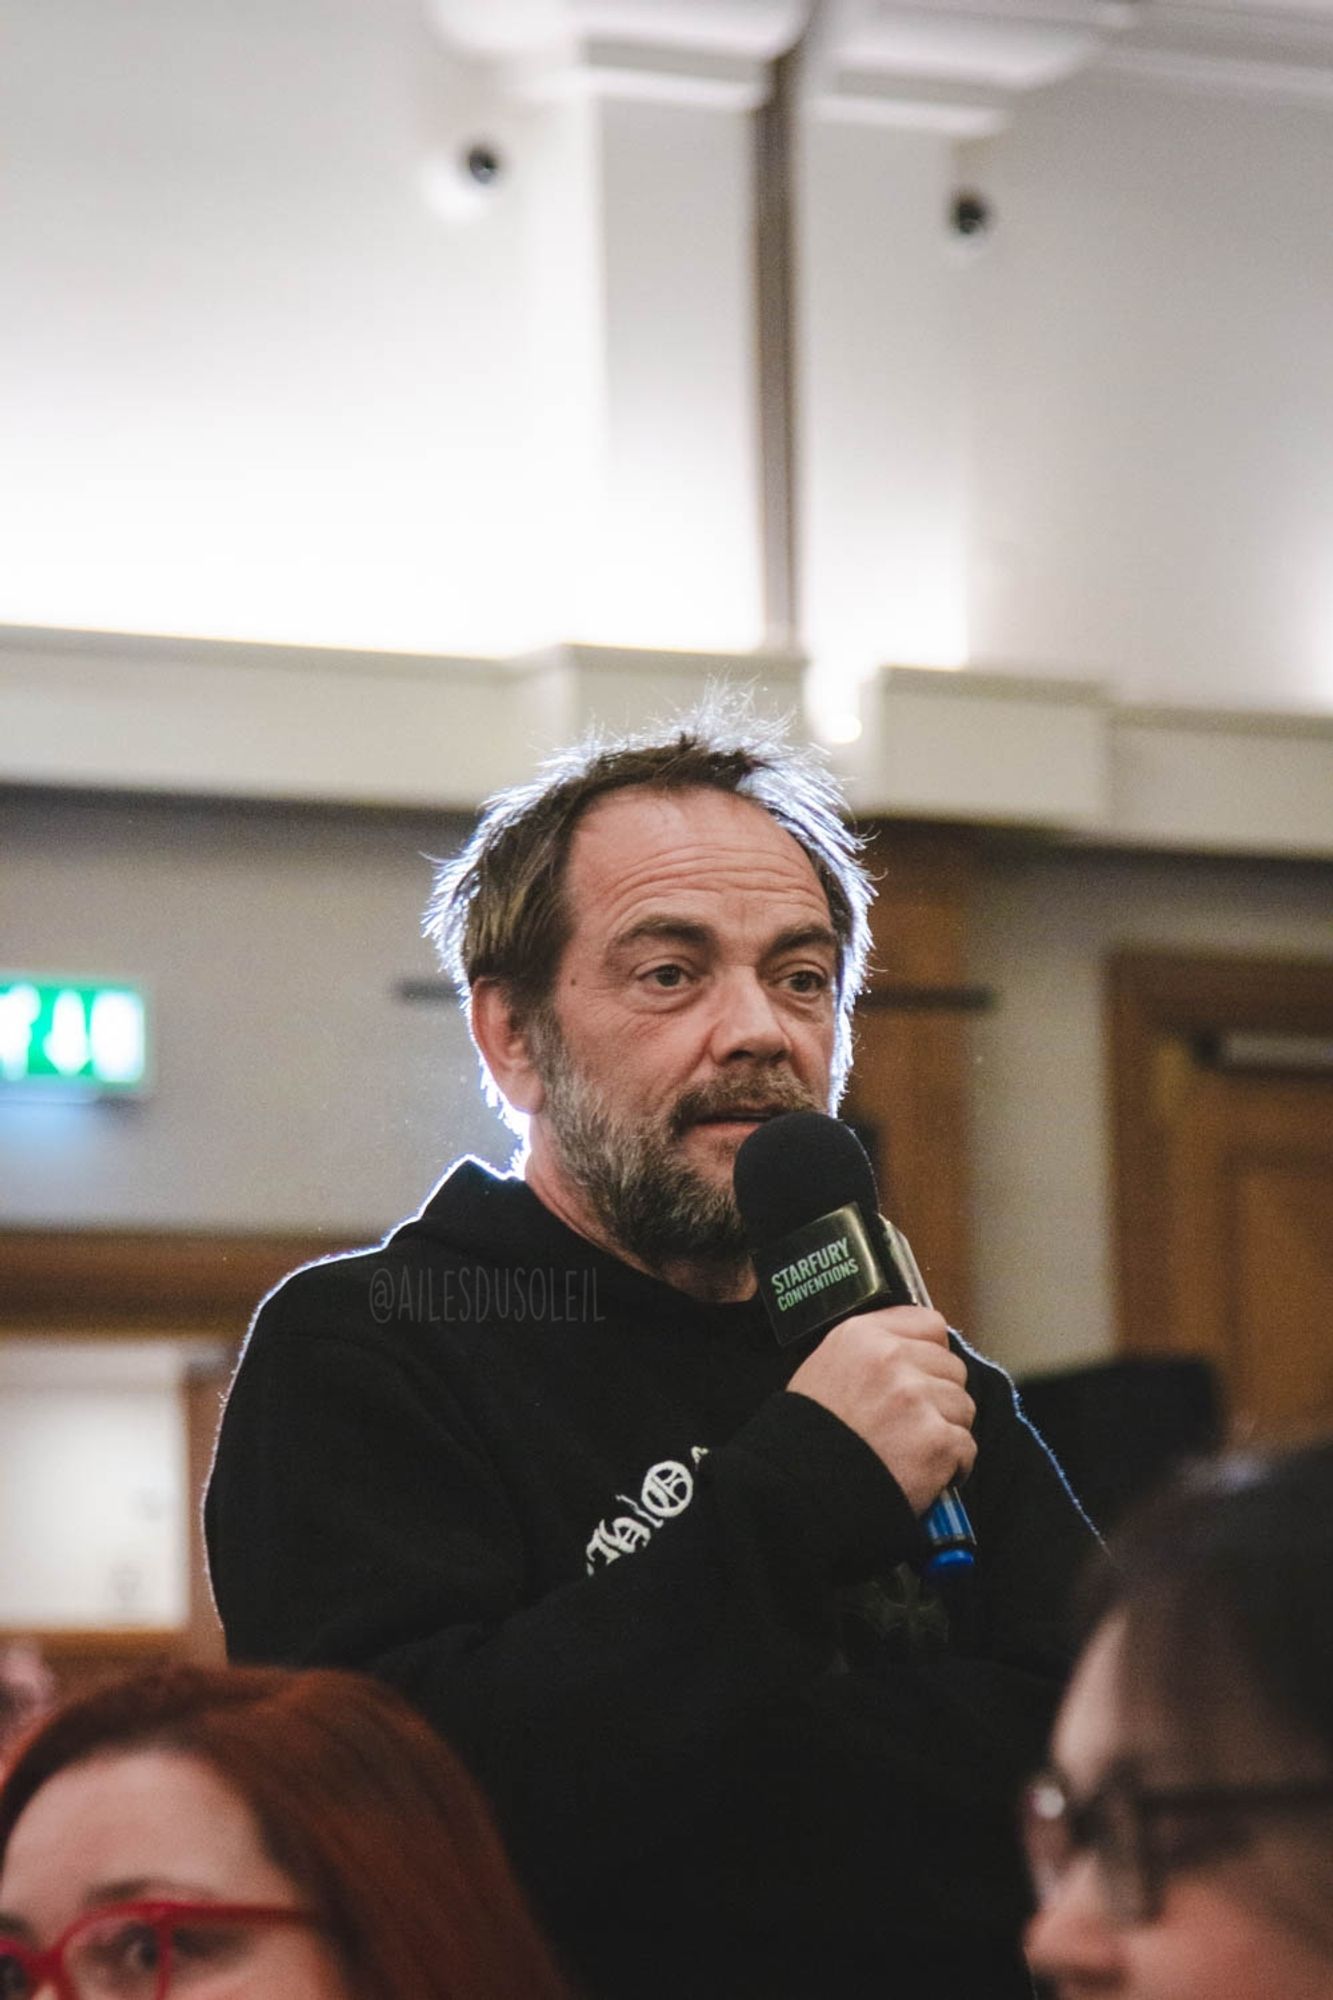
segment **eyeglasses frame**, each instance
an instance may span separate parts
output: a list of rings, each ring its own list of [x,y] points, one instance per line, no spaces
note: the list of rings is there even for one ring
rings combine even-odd
[[[1333,1777],[1272,1783],[1155,1787],[1145,1785],[1133,1760],[1120,1760],[1110,1766],[1095,1790],[1084,1799],[1076,1799],[1066,1778],[1053,1767],[1040,1772],[1023,1788],[1022,1831],[1039,1903],[1047,1900],[1038,1883],[1033,1828],[1058,1822],[1064,1830],[1069,1860],[1088,1852],[1098,1861],[1114,1920],[1126,1926],[1151,1923],[1160,1917],[1171,1867],[1153,1841],[1153,1821],[1176,1813],[1265,1813],[1333,1803]],[[1106,1802],[1117,1795],[1129,1813],[1133,1898],[1119,1897],[1099,1845],[1099,1825],[1104,1825]],[[1041,1813],[1035,1801],[1042,1790],[1053,1790],[1062,1802],[1059,1814]],[[1228,1841],[1218,1852],[1244,1844],[1247,1833]]]
[[[155,1930],[160,1953],[158,1979],[152,2000],[167,2000],[171,1986],[174,1950],[173,1925],[209,1920],[261,1924],[299,1923],[322,1928],[322,1920],[311,1911],[289,1906],[153,1899],[125,1901],[92,1908],[81,1913],[50,1946],[38,1951],[16,1936],[0,1933],[0,1957],[16,1958],[27,1974],[34,1994],[48,1981],[54,1985],[60,2000],[81,2000],[64,1964],[68,1948],[79,1933],[107,1920],[139,1921]]]

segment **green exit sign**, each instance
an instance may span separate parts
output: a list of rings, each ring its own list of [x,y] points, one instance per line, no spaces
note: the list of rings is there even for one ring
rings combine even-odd
[[[20,1086],[31,1092],[59,1094],[62,1089],[79,1093],[131,1094],[143,1090],[147,1075],[146,1010],[143,994],[128,986],[0,973],[0,1088]]]

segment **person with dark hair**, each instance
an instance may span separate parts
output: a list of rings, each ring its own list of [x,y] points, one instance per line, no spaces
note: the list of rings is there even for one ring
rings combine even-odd
[[[379,1250],[301,1272],[264,1303],[228,1399],[206,1513],[213,1581],[233,1656],[365,1666],[395,1682],[458,1747],[490,1794],[519,1871],[547,1925],[593,1993],[630,1999],[865,1994],[996,2000],[1029,1992],[1019,1941],[1027,1893],[1011,1798],[1043,1743],[1066,1668],[1062,1598],[1091,1534],[1003,1377],[920,1305],[867,1313],[785,1349],[775,1343],[756,1292],[731,1178],[738,1145],[776,1112],[832,1109],[848,1072],[851,1012],[864,972],[870,887],[829,778],[775,733],[712,718],[661,738],[571,752],[534,785],[491,802],[464,854],[442,868],[428,923],[461,990],[492,1092],[527,1139],[518,1178],[465,1161]],[[981,1549],[972,1604],[952,1610],[917,1573],[927,1550],[919,1519],[951,1479],[963,1478]]]
[[[165,1668],[86,1695],[52,1714],[21,1748],[0,1789],[0,1996],[21,2000],[50,1991],[70,2000],[371,2000],[570,2000],[514,1879],[489,1811],[456,1757],[399,1695],[362,1677],[332,1671]]]
[[[1278,1457],[1231,1457],[1191,1474],[1125,1526],[1093,1593],[1094,1629],[1061,1712],[1053,1740],[1054,1765],[1026,1793],[1027,1838],[1041,1907],[1027,1934],[1031,1962],[1065,2000],[1104,1995],[1120,2000],[1329,2000],[1333,1993],[1333,1439]]]

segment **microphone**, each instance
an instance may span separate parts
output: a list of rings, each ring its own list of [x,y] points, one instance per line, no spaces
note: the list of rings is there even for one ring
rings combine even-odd
[[[931,1302],[905,1236],[880,1214],[873,1166],[855,1133],[837,1118],[812,1111],[782,1113],[760,1125],[739,1147],[734,1165],[735,1193],[764,1303],[777,1340],[785,1346],[867,1310],[912,1304],[929,1307]],[[933,1578],[973,1568],[976,1538],[961,1499],[950,1484],[930,1507],[921,1523],[931,1548],[923,1572]]]

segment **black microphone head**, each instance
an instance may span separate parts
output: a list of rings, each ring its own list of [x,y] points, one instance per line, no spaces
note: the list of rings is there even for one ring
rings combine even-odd
[[[814,1111],[795,1111],[781,1114],[761,1124],[739,1147],[734,1164],[734,1189],[751,1251],[785,1236],[833,1210],[856,1204],[868,1220],[878,1216],[878,1198],[872,1163],[852,1128],[834,1117]]]

